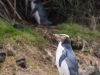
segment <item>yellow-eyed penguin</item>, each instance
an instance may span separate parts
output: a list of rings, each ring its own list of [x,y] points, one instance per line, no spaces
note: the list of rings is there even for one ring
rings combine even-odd
[[[59,73],[59,75],[78,75],[78,62],[75,55],[71,46],[71,41],[69,36],[65,34],[53,34],[58,40],[59,42],[60,40],[56,53],[56,63]]]
[[[42,4],[41,0],[28,0],[31,1],[31,17],[34,17],[38,24],[50,26],[53,25],[51,24],[53,23],[48,20],[46,11]]]

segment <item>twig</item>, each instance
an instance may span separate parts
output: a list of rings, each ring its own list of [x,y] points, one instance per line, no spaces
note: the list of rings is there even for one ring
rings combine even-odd
[[[2,1],[0,0],[1,6],[2,4],[4,8],[7,14],[8,14],[9,19],[11,19],[11,17],[9,15],[10,15],[6,7]],[[2,16],[3,16],[3,15],[2,14]]]
[[[15,12],[16,8],[16,0],[14,0],[14,18],[16,15],[16,10]]]
[[[25,16],[27,16],[27,12],[28,0],[24,0],[26,1],[25,8]]]
[[[10,6],[15,12],[19,19],[19,20],[23,20],[22,19],[18,13],[17,12],[12,5],[9,0],[7,0]]]

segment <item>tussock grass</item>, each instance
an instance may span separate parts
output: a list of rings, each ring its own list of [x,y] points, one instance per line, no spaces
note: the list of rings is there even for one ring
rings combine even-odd
[[[98,31],[94,30],[90,30],[87,28],[85,28],[80,25],[76,24],[70,24],[72,23],[68,24],[59,24],[57,27],[57,29],[61,30],[57,33],[62,34],[67,34],[71,36],[80,36],[81,38],[88,39],[92,39],[90,40],[96,39],[100,37],[100,33]]]
[[[15,41],[21,39],[25,39],[29,41],[35,45],[38,44],[39,39],[40,40],[42,40],[42,42],[48,44],[48,41],[42,37],[41,36],[41,31],[35,31],[34,28],[24,26],[26,27],[22,30],[17,29],[13,27],[14,23],[17,23],[15,21],[7,22],[2,19],[0,19],[0,42],[4,42],[7,41],[5,42],[10,41]],[[5,33],[6,34],[8,34],[12,37],[6,38],[4,38]]]

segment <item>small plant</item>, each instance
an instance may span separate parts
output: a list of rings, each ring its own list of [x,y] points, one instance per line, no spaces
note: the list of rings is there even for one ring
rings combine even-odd
[[[84,55],[86,55],[86,56],[90,54],[90,51],[84,51]]]

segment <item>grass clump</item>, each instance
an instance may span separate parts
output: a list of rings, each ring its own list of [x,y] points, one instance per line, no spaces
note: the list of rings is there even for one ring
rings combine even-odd
[[[87,39],[91,39],[92,40],[100,37],[100,33],[98,31],[94,30],[90,30],[87,28],[82,27],[81,25],[75,24],[69,23],[71,24],[67,24],[63,23],[65,24],[59,24],[57,27],[57,29],[61,30],[57,33],[62,34],[67,34],[71,36],[80,36],[82,38]]]
[[[35,45],[37,45],[39,41],[39,40],[43,40],[41,42],[48,44],[47,40],[46,40],[42,37],[41,36],[40,32],[39,31],[35,31],[35,29],[27,26],[25,26],[23,30],[20,30],[13,27],[13,25],[17,22],[13,21],[9,22],[4,21],[6,20],[0,19],[0,42],[14,41],[22,39],[25,39],[29,41]],[[4,37],[5,34],[9,34],[10,36],[11,37],[6,37],[8,38]]]

